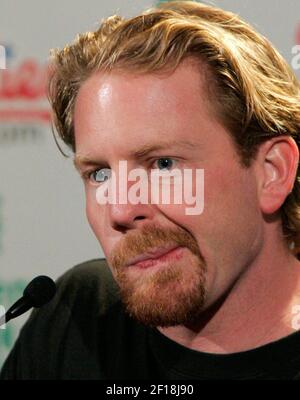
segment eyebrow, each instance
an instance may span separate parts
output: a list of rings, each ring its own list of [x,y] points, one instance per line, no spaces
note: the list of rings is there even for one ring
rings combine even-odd
[[[195,150],[195,147],[199,145],[199,143],[186,140],[180,140],[176,141],[171,141],[164,142],[164,141],[157,143],[152,143],[146,144],[134,150],[129,153],[129,157],[135,159],[140,159],[145,157],[151,153],[160,150],[164,150],[172,148],[184,148],[188,150]],[[101,160],[93,159],[86,155],[78,154],[74,156],[73,162],[77,170],[79,170],[84,166],[93,165],[97,165],[102,164]]]

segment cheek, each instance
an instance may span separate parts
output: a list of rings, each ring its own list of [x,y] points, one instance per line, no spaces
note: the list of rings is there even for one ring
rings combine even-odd
[[[240,252],[247,253],[248,247],[253,245],[256,239],[259,234],[261,218],[259,209],[255,178],[250,171],[231,168],[233,169],[226,174],[219,170],[212,175],[208,175],[205,190],[205,208],[202,217],[202,221],[205,226],[207,236],[213,245],[229,255],[233,254],[238,258]]]
[[[98,240],[100,239],[101,232],[100,229],[103,224],[101,224],[102,216],[102,212],[101,207],[97,204],[96,199],[96,194],[95,190],[90,188],[86,188],[85,190],[86,198],[86,215],[89,223],[92,229]]]
[[[183,224],[190,224],[202,214],[204,209],[205,179],[204,174],[202,169],[194,169],[186,169],[185,171],[170,184],[164,184],[159,186],[159,193],[164,192],[166,200],[167,198],[169,203],[165,204],[161,201],[163,196],[160,197],[160,201],[157,206],[161,213],[173,220]]]
[[[255,214],[255,204],[256,196],[253,183],[249,178],[247,174],[241,174],[240,170],[231,166],[227,168],[227,172],[225,175],[223,167],[208,168],[204,172],[204,184],[201,184],[193,179],[192,188],[188,190],[189,194],[183,192],[183,203],[179,204],[157,205],[158,209],[162,213],[169,219],[191,230],[193,233],[201,231],[202,237],[208,239],[211,234],[212,238],[218,231],[218,236],[222,239],[227,237],[229,232],[236,229],[235,223],[241,223],[245,224],[248,220],[249,216]],[[215,237],[214,241],[219,238]]]
[[[86,188],[86,214],[88,222],[101,247],[104,254],[107,258],[110,252],[113,247],[117,242],[117,236],[113,235],[110,228],[107,224],[107,211],[108,213],[107,205],[98,205],[96,198],[96,189],[92,187]]]

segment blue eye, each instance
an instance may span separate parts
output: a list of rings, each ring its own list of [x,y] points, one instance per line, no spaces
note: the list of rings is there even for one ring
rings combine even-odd
[[[97,183],[102,183],[111,177],[111,170],[107,168],[102,168],[104,169],[98,169],[90,173],[90,179]]]
[[[174,160],[172,158],[164,157],[166,158],[161,158],[157,159],[154,163],[156,163],[157,161],[158,169],[163,170],[168,170],[172,168],[174,163]]]

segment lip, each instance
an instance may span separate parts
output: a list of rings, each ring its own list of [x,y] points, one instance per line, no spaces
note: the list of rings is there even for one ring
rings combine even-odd
[[[163,247],[153,249],[147,252],[137,256],[133,258],[126,263],[126,267],[131,266],[133,266],[138,263],[143,261],[150,260],[155,260],[165,255],[180,246],[176,244],[167,248],[161,248]]]

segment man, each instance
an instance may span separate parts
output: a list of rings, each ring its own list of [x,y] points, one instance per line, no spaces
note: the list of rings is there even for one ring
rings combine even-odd
[[[2,378],[41,379],[171,378],[222,379],[296,379],[300,374],[300,334],[296,331],[297,307],[300,303],[300,266],[297,257],[299,246],[300,202],[299,177],[300,85],[290,68],[268,41],[235,15],[207,5],[187,1],[166,3],[128,21],[115,16],[103,21],[98,31],[80,35],[75,43],[54,54],[49,96],[54,112],[55,125],[61,138],[74,152],[74,162],[84,181],[87,217],[107,259],[87,262],[67,272],[59,281],[58,295],[48,306],[33,314],[24,328],[2,371]],[[204,171],[204,207],[197,216],[186,213],[187,202],[102,202],[114,180],[128,193],[136,183],[121,178],[120,161],[126,161],[127,171],[162,171],[165,177],[173,171]],[[185,182],[195,192],[200,182],[194,180]],[[179,189],[175,180],[170,186]]]

